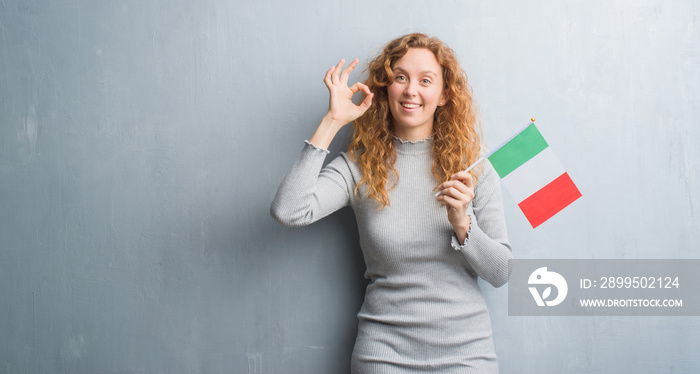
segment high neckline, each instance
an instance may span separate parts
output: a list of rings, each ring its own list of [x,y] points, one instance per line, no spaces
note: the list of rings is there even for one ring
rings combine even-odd
[[[432,137],[421,140],[414,141],[410,140],[404,140],[394,135],[394,140],[395,148],[397,153],[410,154],[419,154],[430,153],[432,146]]]

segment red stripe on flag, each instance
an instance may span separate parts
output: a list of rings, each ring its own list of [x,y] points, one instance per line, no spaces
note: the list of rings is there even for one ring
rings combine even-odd
[[[577,199],[582,196],[580,192],[566,172],[518,204],[533,228],[535,228],[556,214]]]

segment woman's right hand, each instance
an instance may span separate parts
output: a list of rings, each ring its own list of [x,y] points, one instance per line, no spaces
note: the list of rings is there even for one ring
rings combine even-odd
[[[328,70],[325,76],[324,81],[329,90],[330,95],[328,112],[323,118],[316,131],[309,141],[312,144],[323,149],[327,149],[335,136],[340,129],[347,124],[355,120],[367,111],[371,105],[373,95],[367,86],[359,82],[349,88],[347,83],[349,75],[359,62],[356,58],[348,67],[342,70],[345,60],[340,60],[337,65]],[[352,100],[353,95],[361,90],[366,96],[360,105],[356,105]]]
[[[348,88],[348,79],[350,74],[359,63],[358,59],[353,60],[344,70],[342,70],[345,60],[341,59],[336,66],[331,67],[327,72],[325,76],[324,81],[329,90],[330,95],[329,104],[329,109],[326,117],[333,122],[341,126],[353,121],[365,113],[371,105],[373,95],[365,84],[358,82]],[[360,105],[356,105],[352,100],[353,95],[361,90],[366,96]]]

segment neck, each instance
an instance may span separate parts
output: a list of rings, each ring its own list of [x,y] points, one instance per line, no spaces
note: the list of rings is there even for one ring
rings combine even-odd
[[[432,137],[432,125],[428,126],[424,126],[417,128],[394,128],[394,135],[399,138],[406,141],[418,141],[426,139]]]

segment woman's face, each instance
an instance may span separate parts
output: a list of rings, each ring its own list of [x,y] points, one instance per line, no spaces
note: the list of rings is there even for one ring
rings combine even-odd
[[[387,87],[389,107],[393,117],[395,135],[405,140],[420,140],[430,137],[432,133],[434,114],[438,106],[443,104],[446,97],[444,86],[442,68],[435,56],[430,50],[422,48],[410,48],[404,56],[394,62],[392,69],[394,76],[394,82]]]

